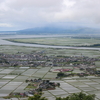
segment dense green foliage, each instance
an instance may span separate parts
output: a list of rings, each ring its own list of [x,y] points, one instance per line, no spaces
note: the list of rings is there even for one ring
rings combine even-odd
[[[55,99],[58,100],[95,100],[95,95],[86,95],[85,93],[79,92],[81,93],[75,93],[71,95],[64,98],[59,97]]]
[[[60,72],[56,75],[59,77],[64,77],[66,75],[64,73]]]
[[[94,94],[92,95],[86,95],[85,93],[79,92],[81,93],[74,93],[64,98],[58,97],[54,100],[95,100],[95,95]],[[28,100],[49,100],[47,98],[43,97],[40,96],[42,95],[34,95],[33,97],[29,97]]]
[[[28,100],[48,100],[48,99],[44,97],[40,97],[42,96],[37,94],[32,97],[29,97]]]

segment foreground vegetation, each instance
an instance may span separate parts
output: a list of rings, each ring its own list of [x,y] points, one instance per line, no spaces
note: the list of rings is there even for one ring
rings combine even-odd
[[[85,93],[79,92],[81,93],[75,93],[63,98],[59,97],[58,97],[54,100],[95,100],[95,95],[86,95]],[[40,96],[42,95],[34,95],[33,97],[29,97],[28,100],[49,100],[47,98],[43,97]]]

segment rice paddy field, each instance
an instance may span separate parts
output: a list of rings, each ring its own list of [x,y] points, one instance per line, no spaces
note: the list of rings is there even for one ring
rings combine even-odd
[[[95,64],[97,67],[100,67],[100,61],[96,61]]]
[[[77,93],[82,91],[83,92],[87,94],[95,94],[96,96],[96,100],[100,100],[100,77],[92,76],[81,77],[81,78],[77,76],[71,77],[66,77],[59,80],[60,79],[56,79],[54,78],[58,75],[56,74],[58,73],[50,72],[50,70],[59,68],[57,67],[49,67],[35,68],[37,69],[33,68],[32,69],[28,67],[20,67],[18,68],[11,67],[7,68],[0,68],[0,100],[7,100],[2,97],[9,95],[12,92],[22,92],[22,93],[26,91],[25,89],[27,86],[29,84],[24,81],[27,79],[33,79],[37,78],[48,79],[52,82],[60,83],[60,87],[56,87],[56,89],[54,90],[43,91],[43,95],[41,96],[48,98],[50,100],[55,100],[55,97],[65,97],[73,93]],[[12,98],[10,99],[6,99],[9,100],[27,100],[27,98]],[[76,68],[75,72],[79,72]],[[15,73],[21,73],[20,75]]]
[[[56,73],[52,72],[49,71],[51,70],[58,69],[62,67],[45,67],[31,68],[24,66],[26,67],[0,67],[0,100],[6,100],[2,97],[4,97],[8,95],[12,92],[23,92],[27,91],[25,89],[27,86],[29,84],[24,81],[27,79],[33,79],[37,78],[48,79],[53,82],[60,83],[61,85],[60,87],[56,87],[56,89],[54,90],[43,91],[43,98],[44,96],[50,100],[55,100],[56,97],[65,97],[71,94],[72,93],[83,92],[87,94],[95,94],[96,96],[96,100],[100,100],[100,77],[95,76],[91,76],[81,77],[81,78],[77,76],[71,77],[67,77],[60,79],[55,79],[56,75],[57,77],[57,71]],[[4,45],[0,45],[0,53],[15,54],[19,53],[17,52],[29,53],[42,52],[48,56],[81,56],[96,57],[100,57],[100,51],[98,50],[94,50],[76,49],[72,49],[48,48],[30,47],[22,46]],[[10,41],[14,41],[28,43],[35,43],[40,44],[57,45],[72,46],[91,45],[100,43],[100,40],[92,39],[79,39],[67,38],[63,37],[65,38],[45,38],[23,39],[15,39]],[[19,98],[21,99],[16,98],[6,99],[8,100],[27,100],[27,98]],[[98,68],[96,69],[100,70],[100,62],[95,62],[95,63]],[[73,72],[76,73],[81,73],[83,72],[76,68]],[[68,67],[66,68],[70,68],[72,67]]]
[[[51,55],[55,56],[53,55],[57,56],[61,55],[59,56],[80,56],[83,55],[81,56],[95,57],[100,57],[100,51],[98,50],[92,50],[78,49],[70,49],[60,48],[62,49],[58,48],[46,48],[32,47],[22,46],[18,46],[4,45],[0,45],[0,53],[15,54],[17,54],[19,52],[27,53],[42,52],[49,56]]]
[[[89,45],[99,44],[100,43],[100,39],[92,38],[87,38],[89,39],[85,38],[87,39],[82,38],[84,39],[77,38],[65,37],[49,37],[51,38],[47,37],[43,37],[41,38],[27,38],[13,39],[6,39],[13,42],[16,42],[26,43],[41,44],[50,45],[65,46],[91,46]]]

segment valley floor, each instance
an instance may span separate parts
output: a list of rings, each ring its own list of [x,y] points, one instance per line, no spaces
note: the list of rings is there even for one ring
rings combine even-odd
[[[11,67],[7,68],[0,68],[0,100],[6,100],[2,98],[8,95],[12,92],[18,92],[22,93],[26,91],[25,89],[28,84],[28,83],[25,82],[26,79],[35,79],[37,78],[48,79],[52,82],[57,82],[55,83],[59,82],[61,84],[60,87],[56,87],[56,89],[54,90],[43,91],[44,94],[42,95],[44,96],[50,100],[55,100],[55,97],[65,97],[70,94],[73,93],[81,92],[81,91],[88,94],[96,94],[96,100],[99,100],[100,98],[100,77],[93,76],[79,77],[80,76],[68,77],[62,78],[61,80],[57,79],[54,78],[57,76],[57,73],[51,72],[48,70],[60,68],[61,67],[47,67],[39,68],[39,67],[35,69],[27,67],[20,67],[18,68]],[[19,100],[19,99],[15,98],[10,98],[12,99],[6,99],[9,100]],[[25,100],[25,99],[27,100],[27,98],[20,98],[20,99],[21,100]],[[77,72],[77,69],[76,70]]]

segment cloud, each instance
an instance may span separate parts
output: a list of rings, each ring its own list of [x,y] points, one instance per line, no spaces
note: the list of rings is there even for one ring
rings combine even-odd
[[[100,0],[66,0],[0,0],[0,23],[7,23],[13,25],[18,28],[36,27],[39,26],[45,25],[51,23],[68,22],[85,23],[89,24],[89,26],[91,22],[94,25],[99,25],[100,23],[100,14],[99,12],[100,8],[99,3],[100,5]],[[6,26],[8,25],[3,25]]]
[[[0,27],[14,27],[10,24],[4,23],[0,23]]]
[[[69,21],[85,21],[90,22],[88,21],[96,23],[98,22],[99,24],[100,20],[100,13],[98,12],[100,9],[100,5],[99,7],[100,1],[100,0],[95,0],[97,1],[91,0],[63,0],[62,6],[62,10],[58,12],[55,12],[54,15],[52,13],[52,18],[54,18],[54,20]]]

